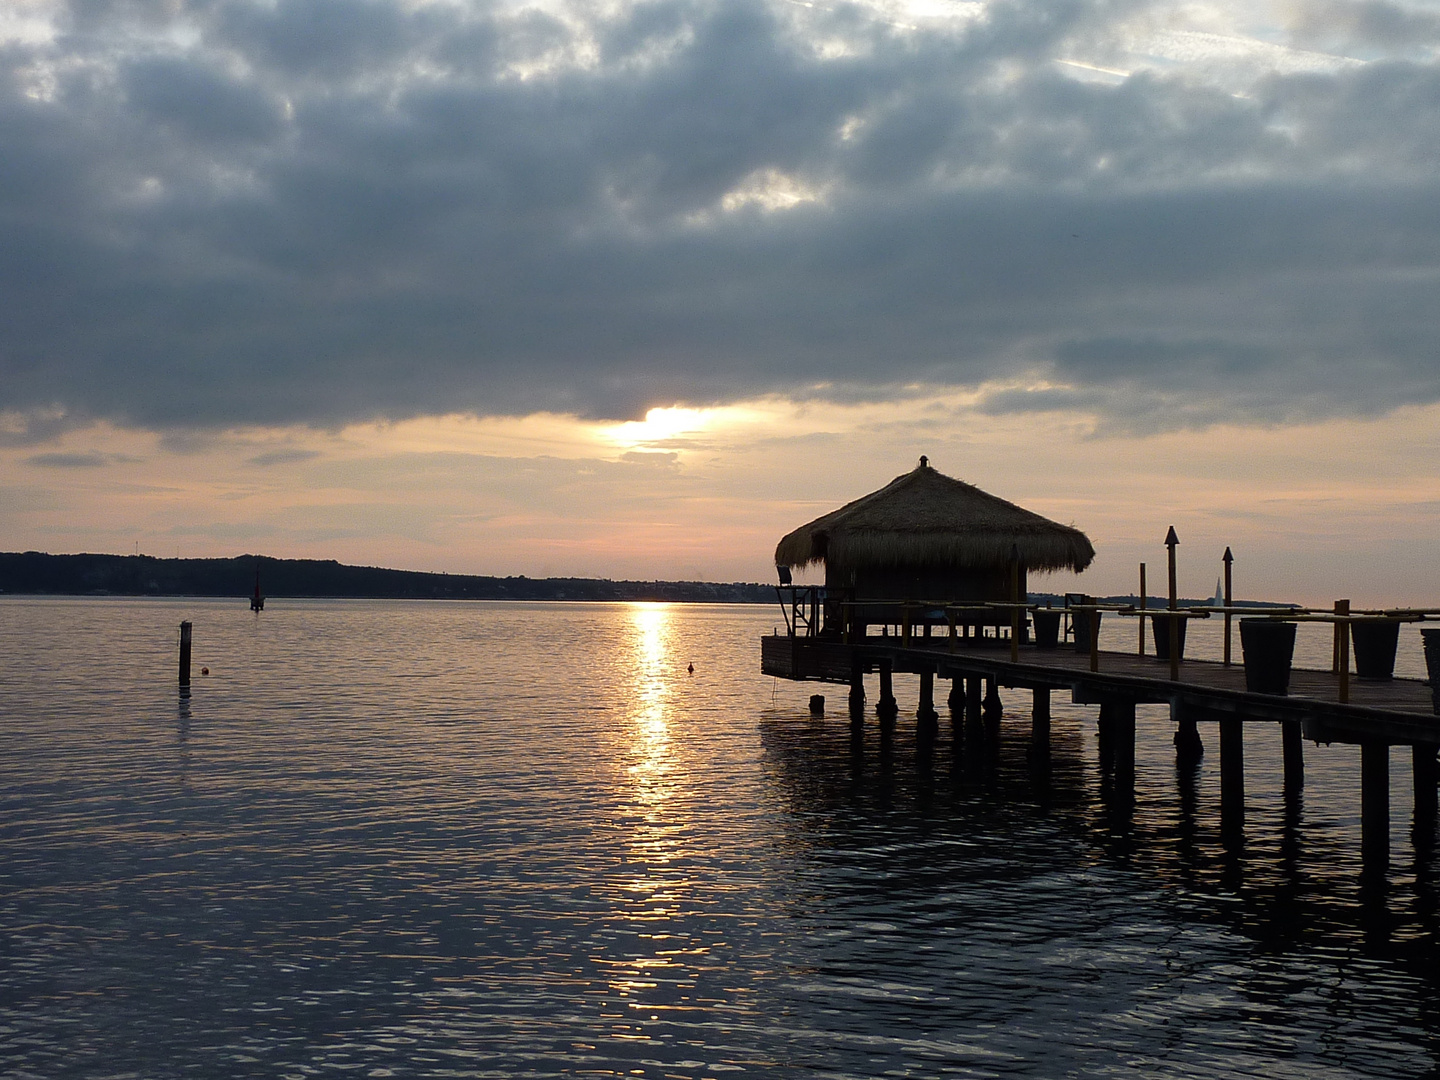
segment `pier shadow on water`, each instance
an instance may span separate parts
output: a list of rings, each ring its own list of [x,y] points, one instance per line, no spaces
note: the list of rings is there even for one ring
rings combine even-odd
[[[833,984],[880,978],[879,956],[895,979],[928,966],[935,951],[989,995],[981,1008],[1010,1025],[1049,1012],[1072,1029],[1086,1027],[1073,995],[1118,992],[1131,1019],[1149,1015],[1177,1060],[1205,1060],[1198,1044],[1211,1040],[1230,1048],[1208,1063],[1220,1076],[1279,1046],[1310,1061],[1310,1076],[1334,1069],[1384,1073],[1382,1046],[1393,1036],[1413,1044],[1415,1076],[1435,1067],[1440,1016],[1440,939],[1434,842],[1397,843],[1380,873],[1361,862],[1358,817],[1335,814],[1340,795],[1358,802],[1358,789],[1315,765],[1308,792],[1264,789],[1278,774],[1256,745],[1244,819],[1221,824],[1217,740],[1210,731],[1210,758],[1178,765],[1165,710],[1141,711],[1134,787],[1115,778],[1113,757],[1098,744],[1093,710],[1056,705],[1048,754],[1031,745],[1029,715],[1005,714],[998,741],[980,742],[942,717],[938,735],[927,738],[903,715],[883,738],[873,715],[861,725],[769,713],[760,722],[762,743],[797,846],[809,851],[824,900],[809,896],[835,934],[817,946]],[[1046,939],[1059,950],[1032,968],[1023,942]],[[1016,1013],[1007,1013],[999,986],[1011,987]],[[1145,977],[1130,988],[1116,971]],[[1211,1003],[1197,1015],[1197,994]],[[1307,793],[1320,809],[1307,814]]]

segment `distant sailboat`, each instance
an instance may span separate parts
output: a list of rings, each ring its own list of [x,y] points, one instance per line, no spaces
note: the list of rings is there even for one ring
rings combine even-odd
[[[264,606],[264,598],[261,592],[260,584],[259,561],[257,557],[254,590],[250,605],[252,611],[258,612],[263,610]]]
[[[1217,607],[1224,607],[1225,603],[1221,579],[1217,577],[1217,584],[1215,594],[1212,602],[1212,606]]]

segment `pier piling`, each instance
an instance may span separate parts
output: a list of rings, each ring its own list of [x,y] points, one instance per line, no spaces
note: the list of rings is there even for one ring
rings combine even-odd
[[[1302,723],[1297,720],[1281,721],[1283,764],[1283,787],[1286,792],[1298,793],[1304,786],[1304,757]]]
[[[1051,728],[1051,692],[1049,687],[1036,687],[1033,691],[1032,716],[1032,744],[1049,748]]]
[[[935,724],[938,720],[938,714],[934,706],[934,670],[926,670],[920,673],[920,696],[916,716],[922,728],[928,727]]]
[[[1383,872],[1388,863],[1389,833],[1389,745],[1382,741],[1370,740],[1361,743],[1361,802],[1362,860],[1368,871]]]
[[[1437,746],[1433,744],[1414,744],[1412,750],[1414,790],[1414,825],[1417,839],[1424,839],[1428,842],[1433,842],[1437,818],[1437,786],[1440,782],[1440,763],[1437,759]]]
[[[1135,765],[1136,707],[1134,700],[1118,699],[1110,703],[1109,712],[1110,740],[1116,789],[1123,796],[1133,797]]]
[[[1221,764],[1221,797],[1222,831],[1233,834],[1243,829],[1245,807],[1243,721],[1237,717],[1227,717],[1219,720]]]
[[[898,714],[898,706],[893,691],[892,663],[887,660],[882,660],[879,666],[880,694],[876,708],[877,715],[883,719],[892,719]]]

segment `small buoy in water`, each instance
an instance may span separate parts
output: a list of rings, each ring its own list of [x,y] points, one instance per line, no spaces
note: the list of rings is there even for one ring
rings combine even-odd
[[[687,667],[687,674],[693,675],[695,669],[693,663],[690,663]]]
[[[809,700],[809,710],[812,715],[823,716],[825,708],[825,699],[823,695],[816,694],[811,696]]]
[[[200,673],[202,676],[206,676],[210,673],[208,667],[202,667]]]

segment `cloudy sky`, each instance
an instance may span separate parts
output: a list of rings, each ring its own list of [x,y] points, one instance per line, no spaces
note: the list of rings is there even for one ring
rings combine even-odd
[[[221,556],[251,551],[460,572],[768,579],[774,541],[787,529],[908,469],[922,452],[943,470],[1088,531],[1099,550],[1091,591],[1133,589],[1137,562],[1162,563],[1165,526],[1179,530],[1185,591],[1208,595],[1228,543],[1242,596],[1440,602],[1440,5],[1372,0],[911,2],[314,0],[6,0],[0,22],[0,548]]]

